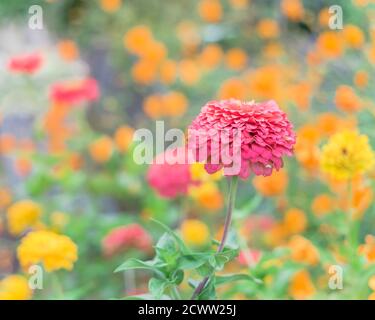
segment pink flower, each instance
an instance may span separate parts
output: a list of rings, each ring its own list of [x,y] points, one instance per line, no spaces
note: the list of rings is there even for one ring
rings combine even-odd
[[[103,251],[105,255],[109,256],[126,250],[132,249],[136,249],[147,253],[151,250],[152,242],[151,236],[138,224],[130,224],[130,225],[118,227],[111,230],[105,237],[102,242]]]
[[[206,170],[210,174],[224,168],[224,175],[229,176],[238,175],[245,180],[252,172],[256,175],[268,176],[272,174],[273,169],[279,170],[283,165],[282,157],[286,155],[291,156],[295,142],[295,135],[285,113],[281,111],[275,101],[269,101],[260,103],[250,102],[243,102],[233,99],[228,100],[216,101],[209,102],[204,106],[199,114],[189,127],[189,148],[193,151],[196,161],[204,161]]]
[[[88,78],[81,80],[67,81],[56,83],[51,87],[50,92],[50,98],[53,102],[65,104],[69,105],[73,105],[81,103],[87,101],[93,101],[98,99],[100,94],[99,88],[97,82],[94,78]]]
[[[30,75],[34,73],[41,67],[42,63],[42,56],[38,53],[32,53],[34,54],[30,54],[15,56],[10,59],[8,63],[8,68],[11,72],[18,73],[30,74]]]
[[[261,257],[262,253],[260,252],[262,251],[256,250],[251,249],[241,250],[237,258],[237,261],[242,265],[256,265],[259,261]]]
[[[173,198],[179,195],[184,195],[188,192],[188,188],[192,181],[189,165],[187,160],[187,156],[185,148],[179,148],[170,150],[158,155],[150,166],[146,178],[150,186],[161,196],[167,198]],[[175,159],[175,161],[168,161],[168,159],[172,160]]]

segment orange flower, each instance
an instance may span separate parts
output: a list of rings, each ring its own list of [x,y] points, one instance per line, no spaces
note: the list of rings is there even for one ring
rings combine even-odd
[[[103,136],[90,144],[89,149],[90,154],[93,160],[99,163],[103,163],[108,161],[111,157],[113,152],[113,143],[110,137],[107,136]]]
[[[343,33],[344,39],[346,43],[348,46],[353,48],[358,49],[362,47],[365,41],[365,38],[363,33],[361,29],[358,27],[354,25],[346,25],[344,28]]]
[[[305,214],[302,210],[295,208],[291,208],[285,212],[284,218],[283,222],[284,226],[289,234],[294,234],[303,232],[306,228],[307,224],[307,220]]]
[[[111,13],[115,12],[121,7],[122,1],[123,0],[100,0],[100,7],[101,7],[103,11]]]
[[[151,119],[155,119],[159,118],[163,116],[163,105],[161,96],[157,95],[149,95],[144,101],[143,105],[143,109],[146,115],[150,117]]]
[[[2,134],[0,137],[0,154],[6,154],[12,151],[14,148],[16,144],[16,140],[14,136],[9,134]]]
[[[247,87],[245,83],[241,80],[236,78],[230,78],[223,82],[218,93],[219,99],[228,99],[233,98],[241,100],[246,100],[247,94]]]
[[[116,130],[114,140],[119,151],[122,152],[126,152],[131,144],[133,140],[134,129],[128,126],[123,126],[121,127],[120,127]]]
[[[291,259],[297,262],[304,263],[310,265],[314,265],[318,264],[319,260],[319,253],[315,246],[311,242],[311,241],[299,235],[295,235],[289,240],[288,247],[291,251]]]
[[[246,66],[247,62],[247,54],[242,49],[238,48],[234,48],[227,51],[225,59],[228,67],[229,68],[237,71],[242,69]]]
[[[300,0],[282,0],[281,5],[281,9],[283,14],[290,20],[294,21],[298,21],[302,19],[304,15],[304,8]]]
[[[338,109],[348,112],[354,112],[360,110],[362,107],[362,103],[361,99],[357,96],[354,90],[350,87],[345,85],[340,85],[336,90],[335,99],[335,103]]]
[[[369,263],[374,263],[375,261],[375,236],[371,235],[367,235],[365,238],[365,244],[361,245],[359,248],[359,253],[362,255],[364,255]]]
[[[25,157],[20,157],[16,159],[14,163],[14,168],[18,175],[24,177],[31,173],[32,167],[32,163],[30,159]]]
[[[222,7],[219,0],[200,0],[198,7],[198,10],[199,14],[204,21],[212,23],[215,23],[220,21],[222,17]]]
[[[194,60],[187,59],[183,60],[179,63],[179,74],[181,81],[185,84],[189,86],[196,84],[200,79],[200,72],[199,68],[197,64]]]
[[[199,57],[199,61],[202,67],[210,70],[216,67],[221,61],[223,57],[223,52],[220,46],[215,44],[211,44],[211,45],[206,46],[202,51]]]
[[[321,194],[317,196],[316,196],[313,201],[311,207],[312,212],[317,216],[320,217],[330,213],[334,210],[334,201],[331,196],[330,196],[326,194]]]
[[[329,12],[329,8],[324,8],[319,12],[319,16],[318,18],[320,26],[325,27],[327,27],[329,22],[329,20],[331,16]]]
[[[160,65],[159,69],[159,73],[160,81],[165,84],[169,85],[173,83],[175,81],[177,74],[177,64],[175,61],[169,60],[164,60]]]
[[[258,192],[264,196],[269,197],[280,195],[284,193],[287,187],[288,183],[288,177],[287,173],[285,169],[279,171],[275,171],[272,175],[267,177],[259,176],[254,177],[253,182],[254,187]]]
[[[373,199],[373,193],[372,188],[368,187],[361,187],[354,190],[353,189],[352,207],[353,211],[352,214],[352,218],[355,219],[360,219],[371,204]]]
[[[293,275],[289,288],[289,293],[293,299],[306,299],[310,298],[315,294],[316,290],[314,285],[312,282],[309,272],[306,270],[302,270]]]
[[[173,117],[183,115],[186,111],[188,105],[188,101],[186,97],[182,93],[174,91],[171,91],[163,96],[163,111],[165,115]]]
[[[342,38],[338,32],[331,31],[327,31],[320,34],[317,40],[317,48],[320,54],[328,58],[336,58],[342,55],[344,48],[344,44]]]
[[[135,81],[140,84],[146,85],[150,84],[155,81],[157,73],[157,66],[156,64],[152,62],[147,60],[142,59],[137,62],[137,63],[133,65],[131,72],[132,72],[132,76]]]
[[[290,87],[291,95],[293,101],[299,109],[304,111],[308,109],[310,106],[311,99],[312,93],[312,86],[309,82],[305,81],[298,83]]]
[[[149,43],[153,41],[153,37],[151,32],[147,26],[141,25],[133,28],[128,31],[125,35],[123,40],[125,48],[132,53],[136,54],[137,55],[141,55],[147,47]]]
[[[167,50],[163,43],[155,41],[149,41],[145,46],[144,50],[140,53],[138,55],[143,59],[147,61],[151,62],[155,64],[159,64],[162,60],[164,60],[167,55]]]
[[[12,200],[12,196],[9,190],[4,187],[3,187],[1,188],[0,189],[0,209],[3,209],[10,205]]]
[[[268,39],[275,38],[279,36],[279,27],[276,21],[272,19],[262,19],[257,25],[257,31],[258,35],[262,38]]]
[[[324,135],[329,136],[341,129],[343,129],[344,122],[335,114],[334,113],[326,112],[328,113],[323,113],[318,116],[317,121],[317,127],[320,132]]]
[[[74,41],[66,39],[67,40],[63,40],[58,43],[58,51],[60,55],[62,58],[63,59],[67,61],[73,61],[77,59],[79,55],[79,50],[76,45]]]
[[[268,43],[263,49],[263,53],[266,58],[270,59],[274,59],[280,57],[284,52],[284,51],[282,47],[279,43]]]
[[[369,80],[369,76],[367,72],[363,70],[361,70],[355,73],[353,81],[355,85],[359,88],[363,89],[364,88],[368,85]]]

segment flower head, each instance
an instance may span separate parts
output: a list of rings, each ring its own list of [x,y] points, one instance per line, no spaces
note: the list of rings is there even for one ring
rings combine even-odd
[[[24,277],[20,275],[10,275],[0,281],[0,300],[27,300],[31,298],[32,292],[29,286],[28,280]]]
[[[185,159],[185,150],[181,148],[170,150],[158,155],[150,166],[146,178],[150,186],[161,196],[167,198],[173,198],[179,195],[184,195],[188,193],[188,188],[192,182],[189,165]]]
[[[20,234],[29,228],[37,224],[39,220],[42,213],[41,207],[36,203],[32,201],[28,200],[24,200],[15,203],[7,209],[7,218],[9,233],[16,236]]]
[[[22,267],[25,268],[33,264],[43,263],[44,267],[47,272],[51,272],[60,269],[72,270],[74,262],[77,260],[77,252],[78,250],[76,245],[69,237],[49,231],[41,230],[43,231],[37,231],[31,232],[24,237],[17,249],[17,256]]]
[[[41,67],[43,60],[43,59],[41,55],[37,53],[33,53],[33,54],[22,55],[13,57],[9,60],[8,65],[8,69],[13,72],[15,73],[19,73],[28,74],[30,75],[36,72]]]
[[[245,180],[252,172],[256,175],[270,176],[274,169],[279,170],[283,165],[282,155],[291,155],[295,141],[295,135],[285,113],[279,109],[278,105],[273,100],[261,103],[249,102],[243,102],[233,99],[228,100],[208,102],[202,109],[200,113],[189,127],[189,148],[193,151],[193,155],[197,161],[205,161],[207,173],[214,173],[224,167],[224,175],[231,176],[238,175]]]
[[[136,224],[130,224],[130,225],[118,227],[111,230],[105,237],[102,242],[103,252],[104,250],[105,255],[109,256],[114,254],[131,248],[146,252],[150,251],[152,245],[152,241],[151,237],[147,231],[143,229],[140,225]]]
[[[195,246],[201,246],[207,243],[209,239],[210,235],[210,233],[209,229],[206,224],[196,219],[187,219],[182,223],[181,228],[181,233],[182,237],[187,244]]]
[[[334,178],[341,180],[345,180],[350,179],[357,175],[365,173],[372,169],[375,163],[375,155],[369,143],[367,135],[362,135],[355,131],[348,131],[350,130],[337,133],[331,137],[327,144],[323,146],[321,157],[321,166],[322,170],[330,175]]]

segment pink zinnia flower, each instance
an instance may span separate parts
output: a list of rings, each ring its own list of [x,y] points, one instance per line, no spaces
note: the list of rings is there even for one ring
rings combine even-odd
[[[147,253],[151,250],[152,245],[152,241],[151,237],[147,231],[137,224],[132,224],[123,226],[112,229],[105,237],[102,242],[103,251],[105,255],[109,256],[126,250],[132,249],[136,249]]]
[[[87,101],[93,101],[98,99],[100,94],[99,88],[97,82],[94,78],[88,78],[81,80],[67,81],[56,83],[51,87],[50,92],[50,97],[53,102],[65,104],[69,105],[73,105],[81,103]]]
[[[205,168],[208,173],[214,173],[224,167],[224,175],[229,176],[237,175],[246,180],[252,171],[255,175],[268,176],[272,174],[273,169],[279,170],[283,165],[282,157],[286,155],[291,156],[295,142],[295,135],[285,113],[281,111],[275,101],[269,101],[260,103],[250,102],[243,102],[233,99],[228,100],[208,102],[202,109],[200,113],[189,127],[189,148],[193,151],[196,161],[202,161],[206,162]]]
[[[150,166],[146,178],[150,186],[161,196],[167,198],[173,198],[179,195],[183,195],[187,194],[189,185],[192,184],[190,169],[187,159],[186,148],[176,148],[178,149],[169,150],[156,156],[153,162]],[[176,161],[168,161],[174,159]]]
[[[237,261],[242,265],[256,265],[259,261],[262,255],[261,251],[257,250],[249,249],[244,249],[246,250],[241,250],[237,258]]]
[[[32,53],[34,54],[30,54],[15,56],[10,59],[8,63],[8,68],[11,72],[18,73],[30,74],[30,75],[34,73],[41,67],[42,63],[42,56],[38,53]]]

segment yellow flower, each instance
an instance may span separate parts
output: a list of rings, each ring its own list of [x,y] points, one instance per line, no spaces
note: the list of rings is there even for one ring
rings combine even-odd
[[[371,276],[368,282],[368,286],[372,289],[371,290],[375,291],[375,275]]]
[[[314,295],[316,290],[313,283],[312,284],[311,278],[309,272],[305,270],[302,270],[298,272],[292,277],[292,280],[289,289],[289,294],[295,299],[305,299],[309,298]]]
[[[207,225],[200,221],[195,219],[188,219],[183,222],[181,226],[181,231],[182,237],[187,244],[189,245],[193,245],[198,246],[206,244],[208,242],[210,235],[209,229],[208,229]]]
[[[18,275],[10,275],[0,281],[0,300],[27,300],[31,298],[32,292],[25,277]]]
[[[368,141],[368,137],[366,135],[362,135],[354,131],[344,131],[333,135],[325,146],[323,146],[321,157],[321,166],[322,170],[338,180],[346,180],[352,178],[357,175],[367,172],[374,166],[375,160],[375,155]]]
[[[49,272],[60,269],[72,270],[74,262],[77,260],[77,246],[68,236],[60,235],[50,231],[43,231],[37,231],[31,232],[22,239],[20,244],[17,249],[18,258],[22,267],[25,268],[33,264],[43,263],[45,270]]]
[[[25,200],[14,203],[11,207],[9,207],[7,211],[7,215],[8,227],[10,234],[15,235],[19,235],[27,229],[36,225],[39,221],[42,211],[41,207],[33,201],[28,200]]]
[[[211,182],[206,182],[189,188],[189,193],[194,200],[201,206],[206,209],[212,211],[216,211],[222,208],[224,202],[223,197],[215,183]]]
[[[197,181],[201,182],[208,181],[217,181],[221,179],[223,175],[222,169],[213,174],[208,174],[205,169],[203,163],[194,163],[190,166],[190,170],[191,176],[193,181]]]

